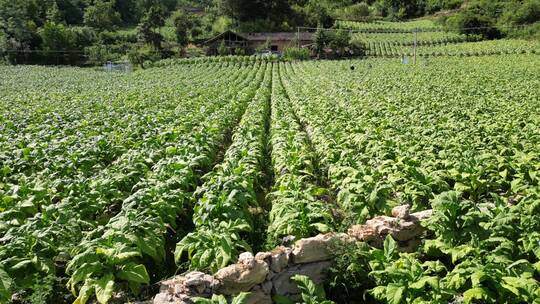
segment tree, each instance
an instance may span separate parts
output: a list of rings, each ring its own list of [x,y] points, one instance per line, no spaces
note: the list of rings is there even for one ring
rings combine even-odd
[[[47,21],[43,27],[38,30],[38,33],[42,41],[42,48],[47,56],[45,62],[58,64],[59,63],[77,62],[80,58],[76,52],[69,52],[75,50],[77,42],[77,35],[62,23],[58,23]]]
[[[88,5],[87,0],[54,0],[57,4],[62,17],[64,21],[68,24],[82,24],[84,21],[84,12]],[[37,1],[33,1],[38,3],[42,1]]]
[[[314,37],[314,43],[315,51],[317,55],[319,58],[323,51],[326,43],[326,34],[323,29],[322,30],[319,26]]]
[[[60,23],[63,22],[63,18],[62,14],[59,9],[58,5],[56,1],[53,1],[53,4],[47,9],[46,16],[47,21],[56,23]]]
[[[88,26],[95,28],[101,31],[112,30],[121,23],[120,14],[115,10],[114,3],[110,1],[98,0],[95,3],[87,8],[84,14],[84,23]]]
[[[218,5],[220,14],[225,15],[234,19],[238,21],[248,21],[266,17],[265,10],[265,5],[264,1],[260,0],[219,0]]]
[[[344,49],[349,46],[350,39],[350,35],[349,31],[345,30],[339,30],[332,38],[330,42],[330,45],[332,49],[337,50],[342,54],[344,53]]]
[[[452,30],[456,30],[463,34],[472,35],[470,34],[481,35],[486,38],[491,39],[500,37],[500,33],[494,26],[493,20],[492,20],[487,16],[476,14],[471,11],[465,11],[458,14],[452,16],[447,19],[446,23],[447,27]]]
[[[367,17],[370,15],[370,11],[369,6],[368,4],[364,2],[360,2],[350,7],[350,15],[354,18],[363,17]]]
[[[122,21],[127,24],[136,24],[140,20],[141,12],[137,4],[137,0],[116,0],[115,3],[115,9],[120,15]]]
[[[165,25],[165,18],[166,12],[164,7],[160,5],[152,5],[148,10],[148,11],[144,17],[143,16],[142,22],[146,22],[152,28],[157,29]]]
[[[159,33],[158,29],[165,24],[165,20],[163,16],[163,7],[156,5],[150,8],[137,27],[138,40],[141,42],[151,44],[155,48],[159,50],[161,49],[161,44],[163,40],[163,36]]]
[[[318,1],[316,0],[311,0],[302,8],[302,12],[304,16],[305,25],[306,24],[310,26],[320,25],[324,27],[331,27],[333,23],[333,20],[329,13],[328,8]]]
[[[0,36],[2,37],[0,40],[0,53],[4,53],[9,62],[15,62],[17,56],[16,51],[28,49],[32,46],[34,38],[32,25],[32,21],[28,21],[28,17],[27,13],[28,9],[28,3],[24,1],[0,0]]]
[[[46,51],[65,51],[70,49],[74,46],[75,42],[75,35],[67,28],[62,24],[49,21],[38,31],[38,33],[42,40],[42,49]]]
[[[179,10],[174,13],[172,18],[175,29],[175,34],[177,42],[180,46],[185,47],[197,33],[195,29],[196,25],[196,20],[192,14],[187,13],[183,10]]]

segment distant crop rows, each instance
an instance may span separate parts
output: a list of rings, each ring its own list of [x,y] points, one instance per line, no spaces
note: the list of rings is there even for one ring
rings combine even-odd
[[[540,258],[540,219],[538,215],[540,204],[539,180],[536,173],[539,167],[538,90],[530,89],[539,87],[539,63],[535,55],[527,56],[505,56],[503,65],[499,57],[486,57],[471,59],[440,59],[427,69],[386,64],[384,60],[358,62],[286,64],[284,82],[298,117],[307,129],[337,197],[336,203],[345,214],[345,223],[360,222],[377,214],[387,214],[392,206],[409,203],[417,210],[434,208],[434,217],[426,225],[434,235],[416,253],[382,257],[375,251],[368,257],[371,280],[377,286],[369,293],[383,303],[419,302],[446,303],[461,296],[467,304],[481,299],[487,303],[504,302],[535,302],[540,294],[540,283],[532,277],[539,274]],[[351,64],[357,67],[353,72],[348,68]],[[393,250],[385,245],[384,253]]]
[[[0,303],[17,294],[28,293],[48,285],[62,298],[49,298],[50,303],[130,301],[152,296],[152,284],[187,269],[213,272],[236,261],[239,252],[270,250],[292,236],[297,239],[323,232],[340,232],[378,215],[388,214],[395,205],[410,204],[413,211],[434,209],[433,218],[426,223],[426,240],[412,253],[397,253],[389,239],[382,250],[366,247],[355,255],[357,264],[347,271],[363,273],[366,295],[381,303],[448,303],[455,300],[520,303],[535,303],[540,296],[540,174],[540,112],[539,108],[540,62],[536,53],[465,58],[443,57],[421,66],[403,65],[393,59],[375,58],[364,60],[285,62],[238,57],[199,59],[179,64],[171,61],[129,74],[113,74],[87,69],[35,67],[0,67]],[[471,50],[488,42],[468,43]],[[363,293],[342,295],[362,299]],[[508,48],[515,47],[515,41],[506,41]]]
[[[338,28],[351,30],[353,39],[363,42],[366,46],[366,55],[377,57],[397,57],[405,55],[412,56],[414,52],[415,34],[416,30],[416,54],[420,56],[476,56],[526,53],[535,53],[540,51],[540,42],[515,39],[480,41],[482,37],[475,35],[465,35],[443,30],[443,28],[429,20],[419,20],[407,22],[374,22],[340,21],[336,24]]]
[[[516,40],[498,40],[471,42],[450,43],[431,41],[433,42],[422,42],[417,45],[416,52],[417,56],[471,56],[494,55],[529,53],[536,53],[540,52],[540,43],[536,41]],[[393,57],[405,55],[411,56],[415,53],[412,45],[405,45],[402,43],[388,42],[368,43],[368,47],[367,56]]]
[[[350,29],[366,33],[405,33],[414,31],[423,32],[433,32],[444,31],[443,27],[434,23],[433,21],[425,19],[426,20],[416,20],[404,22],[399,22],[379,21],[369,22],[347,21],[342,20],[336,21],[336,27],[343,29]]]

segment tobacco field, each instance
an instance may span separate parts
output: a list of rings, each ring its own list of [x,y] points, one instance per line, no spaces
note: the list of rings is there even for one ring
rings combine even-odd
[[[361,243],[341,253],[324,285],[327,298],[313,297],[311,303],[540,303],[540,61],[533,44],[522,52],[519,43],[509,45],[512,54],[438,57],[415,65],[404,65],[394,58],[371,58],[363,60],[285,62],[243,56],[165,65],[127,74],[109,73],[87,68],[16,66],[0,66],[0,303],[124,303],[152,299],[159,281],[190,269],[212,273],[235,262],[240,252],[270,250],[293,236],[296,240],[328,232],[342,232],[377,215],[389,215],[393,207],[409,203],[412,211],[433,210],[433,217],[423,222],[426,237],[411,253],[400,252],[390,236],[380,249]],[[441,47],[435,47],[425,52],[447,52]]]

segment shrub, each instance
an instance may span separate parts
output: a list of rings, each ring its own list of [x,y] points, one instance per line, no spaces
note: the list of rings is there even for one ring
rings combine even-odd
[[[128,57],[131,63],[135,65],[139,65],[142,69],[150,63],[157,61],[161,59],[161,53],[157,49],[150,45],[144,44],[145,45],[134,46],[128,53]]]
[[[289,48],[285,48],[283,53],[283,57],[288,60],[306,60],[310,58],[310,53],[309,49],[304,48],[290,47]]]
[[[490,39],[499,38],[501,34],[494,26],[493,20],[486,16],[481,15],[468,11],[466,11],[450,17],[446,20],[446,25],[449,29],[458,31],[463,34],[472,35],[480,35],[486,38]]]
[[[125,53],[126,46],[121,44],[119,45],[95,45],[85,48],[85,52],[88,57],[88,63],[94,65],[100,65],[106,62],[111,61],[116,61],[121,60]]]

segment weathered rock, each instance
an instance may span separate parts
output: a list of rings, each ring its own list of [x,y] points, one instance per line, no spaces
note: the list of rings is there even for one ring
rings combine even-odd
[[[193,302],[189,301],[187,302],[177,297],[175,297],[171,294],[163,293],[158,293],[154,298],[152,303],[155,304],[190,304]]]
[[[158,293],[154,298],[153,303],[156,304],[166,304],[171,303],[172,298],[173,297],[165,293]]]
[[[196,272],[191,272],[185,275],[185,278],[184,285],[190,288],[192,288],[196,290],[198,294],[204,294],[206,289],[211,289],[211,287],[215,284],[213,276],[205,274],[205,273],[194,271]]]
[[[272,254],[270,253],[272,252],[260,252],[255,255],[255,259],[258,260],[263,261],[267,263],[270,263],[270,259]]]
[[[198,272],[193,272],[161,282],[160,293],[154,297],[154,304],[193,304],[193,297],[200,296],[208,298],[213,294],[236,295],[241,292],[248,291],[252,293],[247,303],[259,303],[263,304],[272,303],[271,296],[276,295],[286,296],[293,300],[300,299],[299,291],[295,282],[291,281],[290,277],[297,274],[309,276],[317,285],[324,281],[324,271],[332,265],[334,243],[366,241],[373,246],[382,246],[384,240],[387,235],[391,235],[397,241],[402,251],[413,251],[420,244],[423,231],[419,221],[429,218],[432,214],[431,210],[409,214],[409,206],[398,206],[391,211],[394,217],[384,216],[379,216],[369,220],[363,225],[355,225],[348,230],[348,234],[341,234],[331,233],[300,240],[295,243],[293,248],[281,246],[269,252],[259,252],[255,256],[251,253],[247,252],[240,254],[237,264],[231,265],[220,270],[213,276]]]
[[[172,292],[174,290],[174,286],[175,284],[174,279],[169,279],[171,280],[168,280],[161,282],[160,287],[160,293]]]
[[[418,238],[424,230],[420,224],[421,220],[428,218],[432,215],[432,211],[430,210],[409,214],[409,207],[407,205],[394,208],[392,212],[397,217],[379,216],[369,220],[363,225],[354,225],[348,230],[348,234],[355,239],[368,242],[372,245],[377,247],[381,246],[385,237],[389,234],[397,241],[404,242]]]
[[[330,233],[328,234],[321,234],[314,237],[298,240],[295,244],[292,252],[293,256],[293,262],[296,264],[308,263],[327,260],[332,257],[332,253],[330,249],[331,244],[339,239],[335,235],[337,234]]]
[[[375,239],[379,237],[377,233],[374,229],[374,228],[368,225],[352,225],[348,230],[348,235],[354,238],[359,241],[370,241]]]
[[[394,239],[398,241],[407,241],[415,238],[420,235],[423,231],[423,229],[418,223],[408,222],[403,222],[405,223],[400,223],[398,227],[397,227],[391,231],[391,234]]]
[[[403,205],[395,207],[392,210],[392,216],[402,219],[408,219],[410,214],[410,205]]]
[[[428,210],[426,210],[414,213],[411,214],[411,220],[416,221],[418,221],[430,218],[432,216],[433,212],[432,208]]]
[[[279,272],[289,264],[290,256],[291,258],[292,249],[287,247],[281,246],[278,247],[271,251],[270,268],[271,270],[277,273]]]
[[[276,274],[275,272],[271,271],[270,270],[266,277],[266,280],[271,280]]]
[[[215,279],[219,281],[219,286],[217,286],[218,292],[223,294],[230,295],[236,294],[245,291],[249,290],[256,285],[262,283],[265,279],[269,271],[268,265],[265,262],[253,259],[253,263],[250,259],[245,259],[243,263],[239,263],[228,266],[218,271],[215,275]]]
[[[195,286],[206,283],[207,282],[206,278],[207,276],[211,278],[210,281],[212,280],[212,277],[201,272],[195,271],[189,273],[185,275],[185,279],[184,284],[187,286]]]
[[[187,292],[185,286],[186,285],[178,284],[174,286],[174,294],[182,294],[186,292]]]
[[[272,304],[272,299],[270,295],[265,293],[261,291],[254,291],[256,292],[251,292],[246,302],[248,304]]]
[[[250,252],[245,252],[240,254],[238,259],[238,263],[240,263],[251,268],[254,267],[255,263],[255,259],[252,253]]]
[[[293,244],[296,239],[296,237],[291,235],[289,235],[282,238],[282,245],[288,247]]]
[[[308,276],[315,284],[319,284],[323,282],[324,276],[324,271],[332,265],[332,261],[324,261],[322,262],[318,262],[294,266],[282,272],[275,277],[272,281],[273,286],[272,291],[273,294],[282,295],[284,296],[297,294],[301,292],[298,290],[296,283],[289,279],[296,274]]]
[[[272,281],[265,281],[265,282],[261,284],[262,291],[266,294],[271,294],[272,288],[273,286]]]

